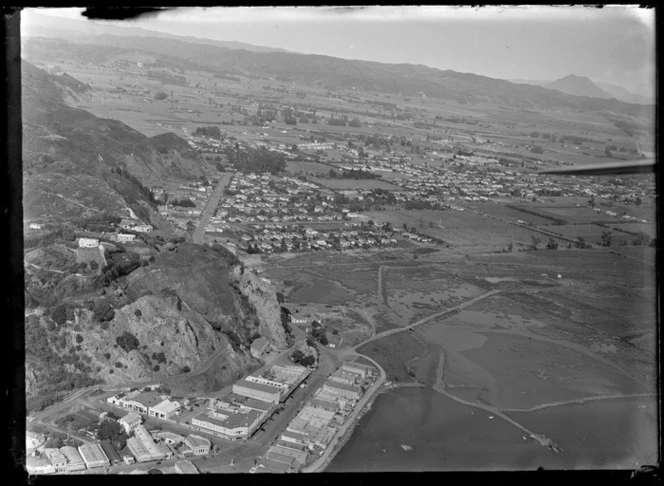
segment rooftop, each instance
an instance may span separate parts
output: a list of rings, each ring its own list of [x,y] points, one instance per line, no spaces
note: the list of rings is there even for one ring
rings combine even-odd
[[[210,446],[211,442],[207,439],[203,437],[193,434],[189,434],[185,439],[190,447],[195,448],[197,447]]]
[[[157,410],[164,413],[168,414],[172,413],[176,411],[180,408],[180,403],[176,401],[172,401],[165,399],[156,405],[151,407],[153,410]]]
[[[85,461],[88,462],[104,461],[104,462],[108,461],[108,458],[101,447],[100,443],[90,443],[79,446],[79,452]]]
[[[148,407],[153,407],[163,401],[160,394],[155,392],[142,392],[133,399],[133,400],[142,404]]]
[[[245,380],[243,380],[233,385],[233,387],[237,386],[272,394],[280,394],[281,390],[273,386],[257,383],[252,382]]]

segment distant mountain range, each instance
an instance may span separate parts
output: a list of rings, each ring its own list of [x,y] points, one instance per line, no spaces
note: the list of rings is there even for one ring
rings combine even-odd
[[[22,37],[32,37],[37,36],[62,38],[79,42],[83,39],[92,36],[106,35],[148,37],[163,39],[179,40],[185,42],[234,49],[242,49],[254,52],[290,52],[284,49],[259,46],[241,42],[213,40],[191,36],[179,36],[145,29],[138,27],[121,27],[84,20],[78,20],[39,14],[32,11],[22,11],[22,21],[28,21],[30,28],[22,32]]]
[[[653,118],[655,107],[626,103],[608,96],[592,97],[587,90],[577,90],[575,94],[539,86],[530,86],[468,73],[436,69],[421,65],[383,63],[342,59],[328,56],[303,54],[259,48],[236,43],[228,43],[163,35],[140,29],[140,35],[126,35],[136,33],[134,28],[109,27],[73,20],[53,21],[48,19],[40,30],[27,36],[22,42],[22,54],[26,59],[47,64],[66,59],[79,62],[101,63],[120,56],[125,59],[132,59],[149,54],[155,61],[153,66],[184,70],[201,70],[213,73],[241,75],[255,79],[274,78],[286,83],[295,82],[317,86],[330,90],[355,88],[406,96],[419,96],[424,94],[428,97],[453,100],[463,103],[493,103],[521,109],[566,109],[586,111],[600,111],[632,116]],[[78,32],[72,33],[79,24],[85,25]]]
[[[655,103],[654,99],[649,97],[634,93],[619,85],[601,82],[594,82],[588,78],[571,74],[556,81],[544,80],[510,79],[510,82],[518,84],[526,84],[544,87],[551,89],[556,89],[565,93],[580,96],[588,96],[607,99],[611,98],[628,103],[646,105],[651,105]]]

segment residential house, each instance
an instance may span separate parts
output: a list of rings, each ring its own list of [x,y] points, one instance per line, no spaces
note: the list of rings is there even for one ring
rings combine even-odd
[[[142,419],[141,415],[135,412],[130,412],[125,416],[119,419],[119,423],[123,426],[127,434],[137,426],[142,424]]]
[[[186,446],[190,448],[194,455],[206,455],[210,453],[211,446],[211,442],[207,439],[197,435],[190,434],[186,437],[184,442]]]
[[[93,238],[78,238],[78,246],[82,248],[97,248],[99,245],[99,239]]]

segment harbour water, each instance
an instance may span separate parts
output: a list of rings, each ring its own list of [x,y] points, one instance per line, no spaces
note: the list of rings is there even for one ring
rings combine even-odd
[[[657,428],[654,399],[641,398],[570,405],[532,412],[510,413],[512,417],[536,433],[543,433],[554,440],[565,451],[558,454],[523,435],[522,431],[501,419],[481,410],[452,401],[432,389],[403,388],[392,390],[377,397],[371,409],[361,420],[353,435],[327,468],[326,472],[431,471],[462,471],[531,470],[541,467],[553,469],[591,468],[598,469],[633,469],[656,460]]]

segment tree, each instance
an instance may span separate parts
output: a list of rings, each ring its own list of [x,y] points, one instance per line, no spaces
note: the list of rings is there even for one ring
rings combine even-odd
[[[612,236],[611,232],[607,231],[603,231],[601,235],[601,246],[606,247],[610,247],[612,244]]]
[[[592,208],[594,208],[596,204],[595,197],[594,195],[591,195],[591,197],[588,203],[591,207]]]
[[[100,322],[107,322],[113,319],[115,314],[114,310],[106,300],[102,299],[97,301],[94,305],[93,310],[94,317]]]
[[[124,333],[116,338],[116,343],[126,352],[133,350],[138,349],[140,345],[139,341],[134,335],[127,331],[124,332]]]
[[[532,235],[531,238],[531,249],[533,250],[537,250],[540,243],[541,243],[541,239],[538,237],[534,235]]]
[[[607,146],[605,149],[605,153],[606,157],[612,158],[612,154],[610,148]]]
[[[51,314],[51,318],[58,326],[62,326],[66,323],[66,319],[67,309],[62,303],[55,307],[55,308]]]
[[[125,430],[119,422],[107,419],[101,423],[97,432],[97,440],[109,440],[117,450],[123,449],[126,445],[127,437]]]
[[[549,238],[548,242],[547,243],[547,249],[550,250],[554,250],[558,249],[558,243],[553,238]]]
[[[155,100],[163,100],[167,99],[168,95],[167,93],[160,91],[155,94],[154,97]]]
[[[514,243],[510,242],[507,247],[508,251],[513,251],[513,244]]]

